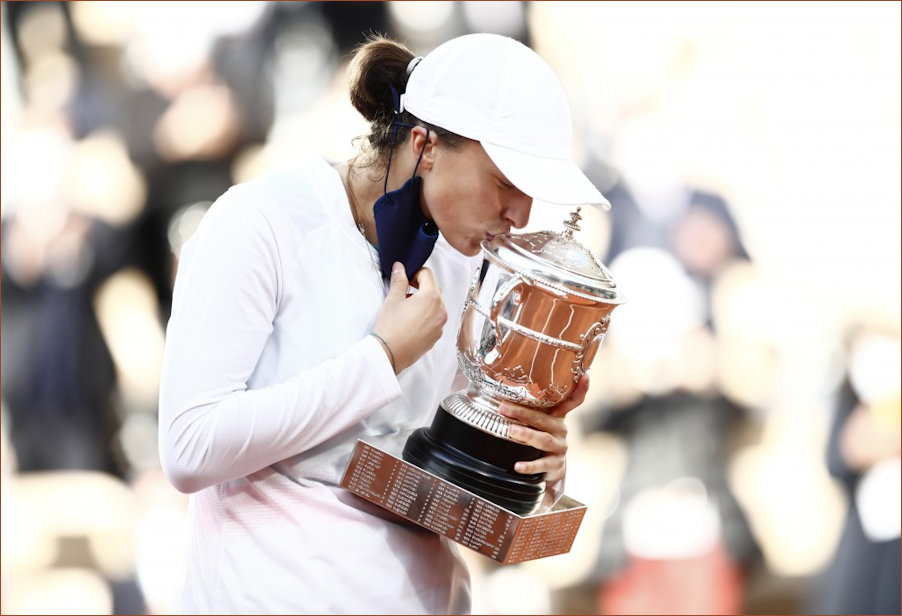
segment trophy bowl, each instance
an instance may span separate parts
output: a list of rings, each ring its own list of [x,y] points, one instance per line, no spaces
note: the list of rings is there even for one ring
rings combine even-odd
[[[469,383],[466,389],[449,395],[441,403],[430,427],[416,430],[407,440],[402,455],[407,461],[520,515],[536,511],[545,493],[544,474],[523,475],[512,470],[517,461],[538,459],[544,452],[510,439],[509,431],[512,421],[499,413],[498,407],[505,400],[536,409],[551,409],[569,396],[580,377],[589,369],[607,330],[611,311],[624,300],[609,272],[573,237],[581,218],[577,207],[562,233],[547,231],[524,234],[504,234],[482,243],[483,264],[472,284],[465,304],[457,342],[459,363]]]

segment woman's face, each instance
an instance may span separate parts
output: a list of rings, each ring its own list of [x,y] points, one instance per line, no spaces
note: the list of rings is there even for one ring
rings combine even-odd
[[[433,219],[447,241],[458,251],[471,257],[480,253],[482,241],[507,232],[512,228],[522,228],[528,221],[533,200],[511,184],[491,160],[481,145],[475,141],[466,141],[461,147],[452,148],[438,140],[430,139],[418,172],[423,177],[422,200],[427,216]],[[425,130],[420,136],[416,130],[411,134],[415,152],[419,151],[425,138]]]

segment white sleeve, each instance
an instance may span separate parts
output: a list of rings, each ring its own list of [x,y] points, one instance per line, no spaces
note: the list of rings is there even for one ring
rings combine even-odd
[[[235,216],[234,205],[209,214],[184,253],[175,284],[172,314],[168,325],[160,391],[159,449],[162,468],[177,490],[192,492],[257,471],[321,443],[402,394],[389,361],[379,342],[368,335],[350,347],[347,351],[280,384],[262,389],[246,389],[272,328],[281,289],[282,273],[273,229],[263,213],[251,207]]]

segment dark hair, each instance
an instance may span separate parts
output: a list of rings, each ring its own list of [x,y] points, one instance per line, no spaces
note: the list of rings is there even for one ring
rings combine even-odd
[[[396,104],[392,86],[399,97],[405,92],[408,79],[407,68],[415,56],[407,47],[380,35],[371,35],[356,50],[349,68],[349,81],[350,101],[370,124],[370,134],[365,136],[360,153],[355,161],[362,166],[377,165],[382,168],[387,161],[393,141],[400,144],[407,140],[412,126],[423,126],[436,134],[451,148],[457,148],[465,142],[465,138],[422,121],[406,111],[396,118]]]

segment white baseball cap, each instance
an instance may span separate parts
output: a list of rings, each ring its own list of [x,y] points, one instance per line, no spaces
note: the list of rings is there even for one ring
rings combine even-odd
[[[491,159],[514,186],[534,199],[553,204],[575,205],[592,204],[610,208],[609,202],[584,174],[572,158],[572,119],[563,88],[557,76],[542,58],[528,47],[513,39],[495,34],[477,33],[455,38],[437,47],[415,65],[401,99],[401,107],[421,120],[467,138],[479,141]]]

